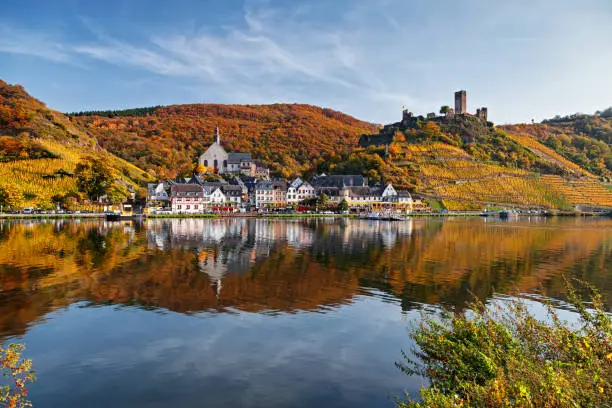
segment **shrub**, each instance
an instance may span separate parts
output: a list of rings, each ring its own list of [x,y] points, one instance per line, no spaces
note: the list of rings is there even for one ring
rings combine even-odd
[[[411,356],[403,352],[404,361],[396,365],[406,373],[422,375],[430,381],[429,387],[420,390],[421,402],[408,398],[397,403],[401,407],[601,407],[612,402],[612,327],[610,315],[605,312],[601,296],[591,287],[592,309],[588,309],[572,286],[568,287],[569,300],[580,318],[575,326],[561,319],[552,306],[548,305],[548,321],[542,321],[535,317],[521,300],[515,300],[496,306],[486,306],[481,303],[473,303],[467,312],[459,313],[444,312],[441,319],[426,318],[410,333],[418,347]]]
[[[9,384],[4,384],[0,380],[0,407],[13,408],[19,408],[31,406],[33,405],[26,399],[28,391],[26,387],[28,383],[33,382],[35,378],[31,360],[22,358],[21,354],[25,347],[19,344],[11,344],[6,348],[0,347],[0,368],[3,372],[3,376]]]

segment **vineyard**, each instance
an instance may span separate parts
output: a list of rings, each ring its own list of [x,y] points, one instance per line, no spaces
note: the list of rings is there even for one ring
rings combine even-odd
[[[9,85],[0,80],[0,186],[2,190],[4,207],[10,206],[15,208],[34,207],[42,209],[52,209],[60,202],[71,208],[86,209],[93,209],[77,187],[75,172],[77,164],[95,159],[101,161],[110,168],[118,186],[129,184],[133,186],[140,185],[149,180],[150,176],[135,166],[111,154],[99,147],[96,140],[77,124],[72,123],[65,115],[49,109],[41,102],[33,98],[19,85]]]
[[[550,187],[552,191],[565,197],[568,202],[573,205],[596,205],[606,207],[612,207],[612,192],[601,184],[592,180],[571,180],[565,179],[559,176],[547,175],[542,177],[542,181]]]
[[[553,150],[544,145],[529,135],[523,134],[513,134],[509,133],[510,137],[529,149],[537,155],[550,161],[565,169],[568,174],[578,175],[582,175],[590,177],[594,177],[594,176],[576,164],[568,160]]]

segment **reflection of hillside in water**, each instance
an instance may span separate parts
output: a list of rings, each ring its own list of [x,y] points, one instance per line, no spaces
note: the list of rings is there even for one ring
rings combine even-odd
[[[166,309],[182,313],[237,310],[271,313],[326,309],[351,302],[359,295],[383,294],[401,300],[404,310],[420,303],[442,303],[462,307],[472,292],[483,298],[490,296],[492,286],[501,293],[516,289],[528,292],[542,289],[547,295],[563,296],[561,273],[565,272],[592,282],[608,296],[612,285],[612,220],[548,220],[540,224],[487,222],[483,220],[418,220],[402,223],[315,219],[174,219],[170,220],[149,220],[145,224],[65,221],[0,223],[0,334],[22,333],[29,325],[50,311],[78,301],[132,305]]]

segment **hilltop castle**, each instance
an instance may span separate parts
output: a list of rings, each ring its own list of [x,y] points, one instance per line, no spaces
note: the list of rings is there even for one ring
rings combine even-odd
[[[468,113],[467,106],[467,94],[466,90],[460,90],[454,93],[454,109],[447,106],[442,107],[439,115],[433,112],[429,113],[425,116],[422,115],[416,116],[411,112],[403,108],[401,122],[393,124],[386,125],[380,130],[378,134],[368,135],[362,135],[359,142],[360,147],[367,147],[371,145],[388,145],[392,143],[394,134],[396,130],[405,129],[419,129],[424,122],[431,121],[447,127],[454,127],[457,133],[461,133],[466,140],[473,137],[467,129],[468,128],[481,127],[485,129],[493,125],[488,120],[488,111],[487,107],[482,107],[476,110],[475,114]]]
[[[467,92],[464,90],[455,91],[454,98],[455,109],[449,108],[441,114],[446,118],[452,118],[456,115],[464,115],[475,116],[486,121],[488,120],[488,111],[487,107],[482,107],[476,110],[476,114],[472,115],[467,112]],[[404,109],[403,114],[402,123],[415,117],[414,114],[406,109]],[[430,120],[440,118],[433,112],[427,114],[426,118]]]

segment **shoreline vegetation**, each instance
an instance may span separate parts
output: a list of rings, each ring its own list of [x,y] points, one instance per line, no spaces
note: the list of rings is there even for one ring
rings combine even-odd
[[[403,361],[395,363],[397,367],[408,375],[418,375],[428,379],[428,386],[420,389],[420,401],[415,401],[408,394],[405,401],[397,401],[398,408],[497,407],[608,407],[612,398],[612,317],[605,310],[603,299],[596,289],[581,281],[580,291],[586,290],[589,300],[585,302],[581,293],[566,281],[569,309],[578,315],[577,321],[569,322],[563,319],[551,303],[544,301],[547,313],[544,318],[534,313],[520,296],[487,304],[477,301],[473,302],[466,311],[459,313],[448,310],[434,316],[424,316],[409,334],[416,344],[409,352],[402,351]]]

